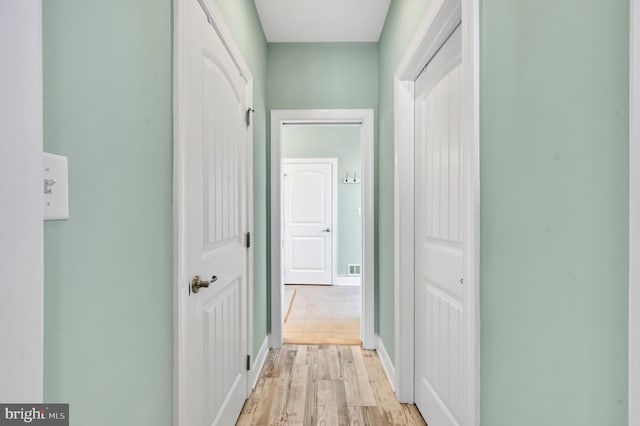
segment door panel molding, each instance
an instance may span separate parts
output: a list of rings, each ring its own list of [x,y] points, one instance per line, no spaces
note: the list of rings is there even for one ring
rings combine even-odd
[[[283,341],[282,303],[283,298],[282,229],[282,177],[281,128],[283,124],[361,124],[363,210],[362,255],[362,300],[361,339],[365,349],[376,349],[376,343],[374,325],[374,288],[375,284],[374,269],[374,111],[370,109],[313,109],[309,110],[271,110],[271,170],[270,197],[271,218],[270,222],[271,278],[271,321],[270,346],[276,348],[282,347]]]
[[[629,237],[629,331],[628,414],[628,426],[640,426],[640,264],[637,260],[640,255],[640,121],[632,119],[640,114],[640,0],[631,0],[630,5],[630,99],[629,122],[630,128],[629,157],[630,161],[629,168],[629,206],[630,210]]]
[[[200,4],[238,72],[244,84],[244,95],[247,105],[253,105],[253,76],[214,0],[174,0],[173,5],[174,41],[174,155],[173,178],[173,213],[174,305],[174,323],[173,425],[188,425],[189,418],[187,414],[188,400],[188,364],[187,337],[189,284],[190,278],[187,273],[186,244],[186,222],[187,218],[185,177],[186,173],[186,129],[188,117],[186,115],[188,74],[187,57],[189,37],[188,7],[192,1]],[[247,338],[247,353],[253,353],[253,247],[247,252],[247,308],[246,317],[248,333]],[[247,207],[246,228],[249,232],[253,233],[253,167],[247,167],[247,193],[245,202]],[[253,123],[247,129],[247,158],[253,159]],[[247,395],[251,390],[253,384],[251,380],[248,384]]]
[[[469,356],[464,361],[465,375],[467,379],[466,391],[462,402],[464,415],[461,424],[480,425],[480,397],[479,242],[479,19],[479,0],[435,0],[429,7],[401,61],[396,70],[394,88],[395,119],[394,226],[394,276],[395,332],[395,379],[394,388],[401,402],[414,402],[414,340],[415,254],[414,237],[415,233],[414,164],[414,91],[415,81],[427,64],[462,21],[462,60],[465,65],[462,76],[462,138],[469,146],[469,151],[463,161],[466,165],[463,174],[464,185],[468,185],[467,197],[464,201],[463,220],[468,234],[462,243],[467,256],[464,261],[464,283],[470,306],[464,320],[467,337],[462,342],[468,349]]]

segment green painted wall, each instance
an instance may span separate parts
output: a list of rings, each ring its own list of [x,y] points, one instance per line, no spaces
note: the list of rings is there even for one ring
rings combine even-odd
[[[267,194],[268,190],[267,177],[267,147],[266,140],[267,130],[266,81],[267,59],[267,45],[253,0],[216,0],[226,21],[229,25],[243,56],[251,70],[254,81],[253,106],[255,110],[253,115],[254,135],[253,143],[254,151],[253,167],[254,215],[254,231],[252,239],[254,248],[254,292],[253,296],[254,310],[254,330],[253,343],[255,357],[267,333],[268,310],[267,283],[268,272],[267,265]]]
[[[376,43],[270,43],[268,47],[267,90],[267,103],[269,109],[352,108],[377,108],[377,68],[378,60]]]
[[[340,276],[347,276],[347,264],[360,264],[362,251],[362,216],[358,214],[358,209],[362,207],[362,197],[361,184],[345,184],[343,180],[348,172],[351,178],[356,174],[361,177],[360,125],[288,125],[283,127],[281,135],[282,139],[282,152],[283,158],[337,158],[338,163],[337,226],[335,230],[337,234],[336,274]]]
[[[628,176],[628,45],[629,0],[573,0],[516,2],[509,0],[483,0],[481,18],[481,216],[482,422],[490,426],[569,425],[626,425],[627,396]]]
[[[52,0],[44,3],[45,150],[70,157],[70,220],[45,223],[45,401],[71,403],[71,425],[172,425],[173,372],[172,239],[171,207],[172,199],[172,1],[131,0],[106,2]],[[221,9],[253,73],[255,118],[254,183],[255,305],[254,344],[256,353],[266,333],[266,108],[265,104],[266,44],[252,1],[219,1]]]
[[[44,400],[50,402],[70,402],[71,425],[113,426],[118,424],[141,425],[172,425],[173,316],[172,297],[172,6],[170,0],[50,0],[43,2],[44,46],[44,146],[46,151],[69,156],[70,220],[45,223],[45,319]]]
[[[395,0],[391,3],[379,44],[379,97],[378,120],[377,185],[376,191],[377,239],[376,274],[379,285],[377,291],[378,332],[391,359],[395,358],[394,331],[394,211],[394,77],[395,71],[411,39],[431,0]]]

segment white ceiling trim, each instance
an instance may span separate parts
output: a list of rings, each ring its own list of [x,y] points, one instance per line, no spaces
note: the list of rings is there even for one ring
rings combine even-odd
[[[390,0],[255,0],[256,7],[268,42],[378,42],[390,4]]]

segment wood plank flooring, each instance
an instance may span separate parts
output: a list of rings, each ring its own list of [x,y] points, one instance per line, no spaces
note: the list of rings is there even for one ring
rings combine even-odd
[[[364,350],[359,346],[315,345],[285,345],[282,349],[270,351],[257,385],[244,406],[236,425],[282,426],[288,425],[313,426],[317,425],[330,426],[388,426],[426,425],[415,405],[400,404],[391,388],[376,352]]]

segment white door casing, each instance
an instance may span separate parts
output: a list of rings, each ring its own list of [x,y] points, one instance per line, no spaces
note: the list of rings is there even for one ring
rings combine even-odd
[[[461,176],[461,158],[466,147],[460,144],[461,104],[461,31],[459,27],[424,70],[415,83],[415,227],[416,234],[415,251],[415,402],[428,423],[437,426],[461,425],[461,408],[463,379],[461,375],[463,346],[465,299],[463,281],[463,267],[465,227],[461,215],[463,208],[461,201],[465,199]]]
[[[345,110],[271,110],[271,186],[270,190],[271,200],[271,219],[270,223],[271,239],[270,245],[271,255],[271,332],[269,337],[270,347],[280,348],[283,343],[283,266],[282,258],[283,254],[282,233],[283,222],[282,217],[283,206],[282,193],[281,126],[288,124],[302,124],[306,123],[323,124],[361,124],[363,217],[362,226],[362,244],[363,250],[361,295],[362,299],[361,338],[364,349],[376,349],[376,340],[374,326],[374,287],[375,283],[374,272],[374,117],[373,110]]]
[[[224,425],[234,423],[248,394],[249,387],[246,360],[250,352],[251,296],[251,250],[246,247],[246,234],[251,228],[251,143],[252,127],[245,124],[245,112],[250,106],[252,88],[250,74],[234,44],[215,4],[206,1],[184,0],[176,3],[176,100],[175,209],[176,255],[176,361],[175,424],[192,425]],[[196,274],[210,286],[192,292],[191,281]]]
[[[462,261],[465,308],[462,318],[463,337],[462,342],[461,377],[463,381],[459,424],[474,426],[480,425],[480,343],[479,256],[480,233],[479,222],[479,0],[434,0],[429,6],[396,70],[394,91],[395,133],[394,213],[395,329],[395,389],[400,402],[414,402],[415,313],[414,301],[416,297],[415,280],[415,178],[414,162],[415,150],[415,82],[425,67],[456,28],[461,25],[462,36],[461,107],[460,146],[466,148],[461,152],[460,176],[463,196],[460,200],[462,223],[466,233],[462,239],[463,257]]]
[[[337,159],[284,159],[283,163],[284,239],[284,283],[289,284],[311,284],[328,285],[334,283],[335,255],[337,180]]]
[[[42,148],[43,141],[42,102],[42,2],[38,0],[5,0],[0,2],[0,52],[3,62],[0,72],[0,216],[0,322],[0,401],[4,403],[41,402],[43,397],[43,306],[44,302],[43,213],[43,191]]]

